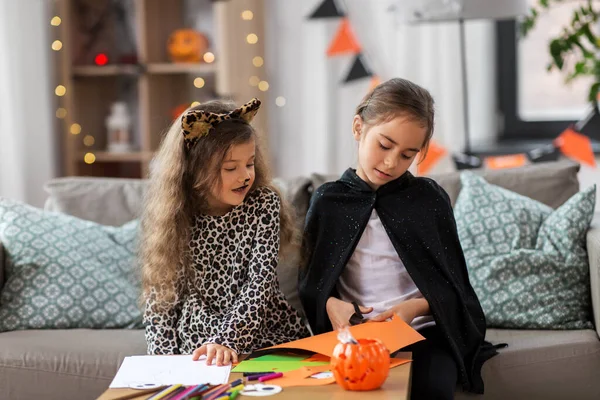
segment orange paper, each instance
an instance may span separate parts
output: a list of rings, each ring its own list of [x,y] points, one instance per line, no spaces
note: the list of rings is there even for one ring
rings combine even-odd
[[[425,338],[412,328],[395,314],[391,321],[381,322],[368,322],[350,327],[350,331],[356,339],[377,339],[381,340],[391,353]],[[281,348],[302,349],[332,357],[334,348],[339,341],[337,337],[337,332],[334,331],[318,335],[271,347],[268,349]]]
[[[330,357],[325,355],[316,353],[310,357],[302,361],[307,362],[330,362]]]
[[[417,168],[417,175],[424,175],[428,173],[431,169],[447,152],[445,148],[437,144],[433,141],[430,141],[429,147],[427,151],[426,157],[418,163]]]
[[[344,54],[357,54],[362,50],[356,39],[353,32],[348,19],[344,18],[341,23],[334,39],[330,45],[327,51],[327,55],[331,57],[332,56]]]
[[[304,386],[322,386],[336,382],[334,377],[321,379],[310,378],[312,375],[330,370],[330,365],[321,365],[323,366],[305,367],[293,371],[285,372],[282,377],[272,380],[273,384],[283,387]],[[400,359],[392,358],[390,361],[390,369],[412,361],[408,359]]]
[[[330,370],[330,365],[321,365],[323,366],[309,367],[304,367],[293,371],[285,372],[283,377],[272,380],[273,384],[283,387],[302,386],[320,386],[330,384],[335,382],[335,377],[320,379],[310,378],[312,375]]]
[[[571,128],[567,128],[555,141],[555,145],[559,148],[564,155],[582,163],[595,167],[596,165],[595,159],[590,139],[586,136],[575,131]]]
[[[517,168],[524,165],[527,163],[527,159],[526,154],[518,154],[501,156],[497,156],[489,157],[485,158],[485,164],[487,168],[492,169]]]

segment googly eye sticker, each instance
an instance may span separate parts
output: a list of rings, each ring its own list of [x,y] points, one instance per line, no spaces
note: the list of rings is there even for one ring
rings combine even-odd
[[[163,386],[164,385],[153,383],[131,383],[129,386],[129,388],[133,389],[137,389],[141,390],[146,389],[153,389],[158,388]]]
[[[257,384],[255,385],[246,385],[243,391],[240,392],[241,395],[255,397],[261,397],[270,396],[282,392],[282,387],[274,385],[267,385]]]

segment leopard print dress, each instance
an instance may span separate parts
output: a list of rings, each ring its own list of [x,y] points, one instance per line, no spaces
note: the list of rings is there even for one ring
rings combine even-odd
[[[259,188],[248,195],[245,201],[224,216],[197,216],[191,232],[190,250],[193,268],[188,279],[184,279],[181,272],[177,288],[178,298],[167,306],[156,307],[152,294],[147,298],[144,316],[148,354],[190,354],[204,343],[214,343],[226,346],[241,354],[308,336],[308,332],[300,316],[288,303],[279,288],[276,272],[279,248],[280,200],[277,194],[268,188]]]

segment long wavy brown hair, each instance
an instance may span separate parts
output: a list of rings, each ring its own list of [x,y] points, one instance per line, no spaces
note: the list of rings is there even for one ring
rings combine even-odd
[[[254,138],[256,143],[255,164],[255,180],[248,194],[260,187],[267,187],[278,193],[281,199],[280,221],[281,255],[290,247],[297,244],[297,237],[291,209],[271,181],[271,177],[264,158],[259,138],[254,128],[249,124],[241,120],[230,120],[219,123],[211,133],[199,139],[191,150],[187,150],[184,143],[181,125],[180,116],[166,133],[158,153],[152,164],[150,174],[150,185],[146,195],[144,212],[142,219],[141,255],[142,301],[146,299],[154,287],[154,300],[159,304],[167,304],[175,299],[180,282],[176,282],[179,272],[188,277],[190,262],[187,249],[190,238],[190,232],[194,217],[200,213],[210,213],[207,200],[211,190],[221,184],[221,166],[228,152],[234,145],[246,143]],[[209,101],[191,109],[218,113],[226,113],[236,109],[235,103],[222,101]]]

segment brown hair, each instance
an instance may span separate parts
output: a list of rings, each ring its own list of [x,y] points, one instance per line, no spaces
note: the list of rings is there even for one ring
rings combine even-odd
[[[420,159],[424,160],[434,129],[434,101],[430,93],[425,89],[405,79],[399,78],[393,78],[376,86],[371,92],[366,95],[356,109],[356,114],[360,116],[366,125],[375,125],[388,122],[400,116],[407,116],[420,123],[427,131]]]
[[[255,168],[255,180],[249,193],[260,187],[267,187],[279,194],[281,199],[280,224],[281,247],[283,251],[290,245],[295,243],[295,229],[291,210],[272,183],[269,171],[265,162],[257,133],[251,125],[241,120],[230,120],[219,123],[210,134],[204,136],[189,150],[185,148],[180,116],[167,131],[150,172],[150,186],[146,195],[144,213],[142,218],[141,265],[143,292],[142,300],[149,295],[152,288],[157,289],[158,301],[170,302],[176,298],[177,276],[179,271],[186,275],[190,266],[187,249],[191,227],[196,214],[208,211],[207,200],[212,188],[221,184],[221,165],[233,145],[248,143],[253,137],[256,141]],[[235,109],[235,103],[221,101],[209,101],[191,109],[219,113],[226,113]]]

